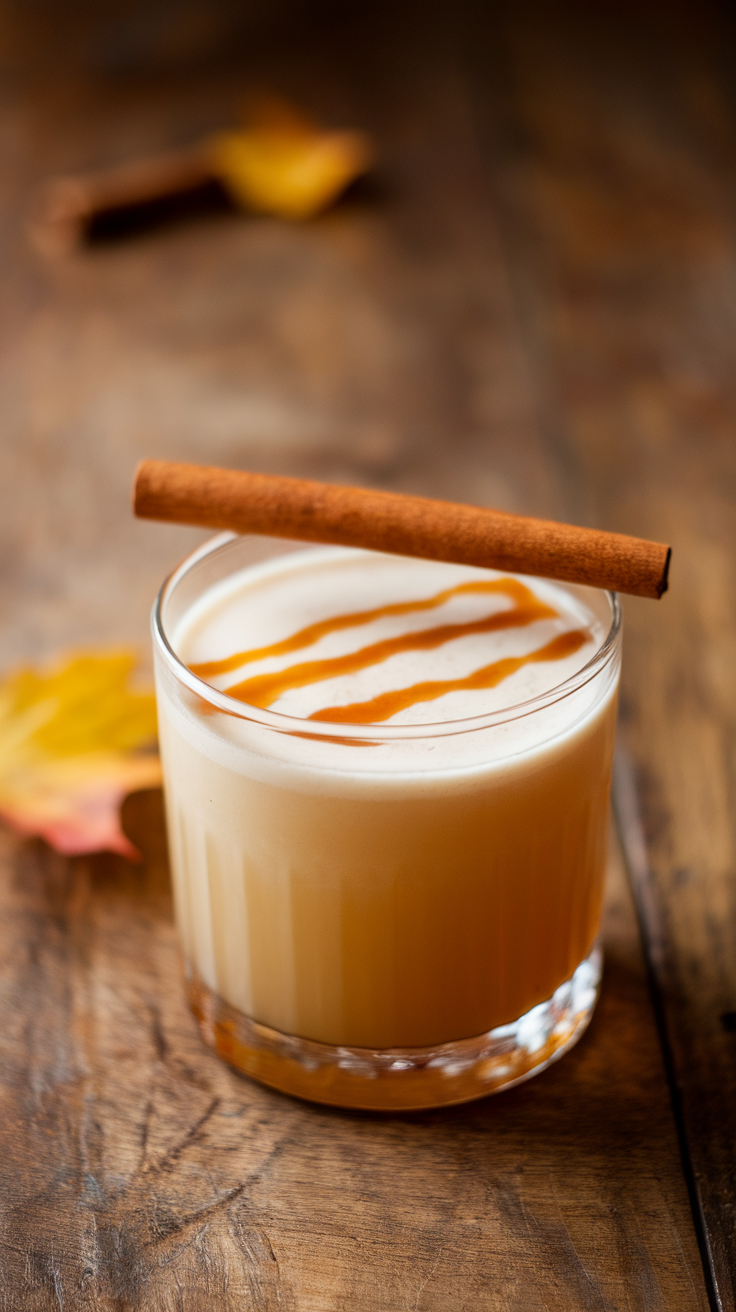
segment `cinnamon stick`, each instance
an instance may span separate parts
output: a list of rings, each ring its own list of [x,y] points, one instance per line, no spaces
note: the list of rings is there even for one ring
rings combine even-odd
[[[138,517],[313,542],[337,544],[540,576],[659,599],[667,587],[670,547],[634,537],[510,514],[494,510],[410,496],[204,466],[149,460],[138,465],[134,490],[134,512]]]
[[[251,128],[213,134],[190,147],[88,173],[58,177],[47,182],[34,201],[27,232],[31,243],[42,256],[53,258],[69,254],[94,230],[95,222],[157,203],[183,198],[215,184],[220,186],[233,204],[250,212],[272,214],[291,219],[307,219],[335,200],[348,184],[372,167],[374,151],[368,134],[354,131],[322,131],[295,108],[273,97],[257,97],[250,107]]]
[[[216,172],[206,147],[200,145],[90,173],[57,178],[50,181],[39,195],[28,229],[31,242],[42,255],[53,257],[67,254],[79,243],[92,220],[101,213],[138,206],[170,196],[190,192],[216,179]]]

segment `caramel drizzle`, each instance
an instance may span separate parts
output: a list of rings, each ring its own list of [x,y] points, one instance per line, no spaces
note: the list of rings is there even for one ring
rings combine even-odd
[[[528,625],[542,619],[557,618],[558,614],[518,580],[508,578],[487,582],[462,584],[420,601],[406,602],[339,616],[307,626],[283,641],[263,647],[240,652],[221,660],[191,666],[199,676],[226,672],[258,659],[293,651],[311,645],[330,632],[368,623],[376,619],[430,609],[445,603],[450,597],[464,593],[505,593],[515,604],[508,609],[465,624],[447,624],[387,639],[339,657],[298,663],[284,670],[248,678],[227,689],[230,696],[254,706],[267,708],[287,691],[365,669],[404,651],[433,649],[461,637]],[[307,717],[311,720],[360,724],[378,723],[415,704],[432,700],[454,691],[491,689],[528,663],[563,659],[578,650],[590,637],[588,630],[575,630],[559,635],[541,648],[524,656],[500,659],[461,679],[428,681],[381,694],[365,702],[325,708]]]
[[[344,629],[364,625],[378,619],[437,608],[454,596],[472,593],[504,593],[521,606],[539,601],[525,585],[511,578],[490,581],[469,582],[441,591],[426,599],[387,605],[379,608],[340,615],[307,626],[286,639],[270,645],[242,651],[220,660],[192,664],[190,668],[199,678],[206,679],[228,673],[246,664],[270,657],[287,654],[314,644],[328,634]]]
[[[476,621],[463,624],[445,625],[399,636],[379,642],[339,657],[301,663],[281,671],[252,677],[228,689],[228,695],[258,707],[266,708],[287,691],[359,671],[382,662],[394,655],[413,650],[429,650],[461,637],[528,625],[541,618],[553,617],[556,613],[548,607],[514,608]]]
[[[588,630],[574,630],[559,635],[543,647],[524,656],[501,659],[476,671],[464,678],[419,683],[406,688],[381,694],[369,701],[326,708],[309,715],[310,720],[338,723],[369,724],[385,721],[400,711],[419,703],[433,700],[451,692],[465,690],[483,690],[493,688],[526,664],[564,659],[579,649],[591,637]]]
[[[377,642],[342,656],[298,663],[281,671],[259,675],[240,681],[226,690],[231,697],[253,706],[266,708],[288,691],[359,671],[382,662],[399,653],[414,650],[431,650],[461,637],[527,626],[541,619],[558,618],[558,612],[540,600],[526,585],[513,578],[467,583],[444,590],[425,600],[397,603],[370,610],[340,615],[307,626],[288,638],[268,646],[238,652],[221,660],[192,664],[192,672],[204,678],[226,673],[256,660],[288,653],[312,645],[331,632],[361,626],[377,619],[437,608],[455,595],[471,593],[504,593],[515,603],[508,609],[468,623],[441,625]],[[426,681],[401,689],[385,692],[365,702],[324,708],[306,718],[315,721],[362,724],[378,723],[413,705],[435,699],[454,691],[491,689],[528,663],[561,660],[577,651],[591,637],[587,628],[562,633],[541,648],[525,655],[500,659],[460,679]]]

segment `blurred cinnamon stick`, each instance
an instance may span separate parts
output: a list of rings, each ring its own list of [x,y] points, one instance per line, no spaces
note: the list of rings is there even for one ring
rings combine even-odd
[[[210,151],[204,143],[196,146],[136,161],[101,171],[53,179],[41,191],[29,224],[29,238],[40,254],[52,257],[66,254],[79,244],[95,217],[106,212],[137,207],[170,196],[183,195],[216,180],[216,174]]]
[[[138,466],[134,490],[134,512],[138,517],[305,541],[336,544],[547,577],[657,599],[667,588],[670,547],[633,537],[424,498],[204,466],[148,460]]]
[[[334,202],[349,184],[372,166],[375,151],[370,137],[361,131],[323,130],[296,108],[278,97],[261,94],[250,100],[245,128],[216,133],[193,146],[97,172],[58,178],[47,183],[37,198],[27,233],[38,252],[51,258],[69,253],[93,230],[96,220],[183,197],[212,185],[221,188],[238,209],[296,220],[309,218]]]

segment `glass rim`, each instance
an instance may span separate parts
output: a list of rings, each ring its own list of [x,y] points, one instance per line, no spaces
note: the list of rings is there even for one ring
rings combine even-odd
[[[187,556],[164,581],[153,606],[151,620],[154,643],[174,676],[197,696],[219,711],[244,721],[282,733],[332,741],[399,741],[409,739],[433,738],[475,732],[529,716],[573,694],[597,676],[615,656],[622,623],[622,608],[618,593],[602,589],[609,602],[611,613],[611,622],[605,637],[589,661],[566,680],[531,699],[478,716],[413,725],[361,724],[311,720],[253,706],[218,690],[195,674],[179,657],[169,642],[163,619],[163,609],[178,585],[201,560],[222,550],[247,536],[225,531],[208,540]],[[295,550],[320,544],[294,542]]]

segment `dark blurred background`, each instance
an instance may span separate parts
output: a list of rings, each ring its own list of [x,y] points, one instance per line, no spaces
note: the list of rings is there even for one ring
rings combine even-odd
[[[161,578],[198,535],[130,520],[128,486],[138,457],[162,456],[374,484],[589,522],[663,538],[682,529],[679,482],[669,490],[669,449],[679,431],[694,456],[700,415],[706,413],[712,444],[731,431],[734,382],[733,23],[727,6],[638,4],[342,4],[287,0],[134,2],[114,4],[5,3],[0,7],[2,186],[0,360],[3,642],[6,659],[43,655],[69,643],[135,638],[145,647],[148,606]],[[369,129],[379,147],[376,171],[329,213],[302,226],[215,211],[181,214],[50,263],[31,250],[24,230],[39,187],[50,176],[106,166],[191,142],[211,130],[235,125],[253,86],[286,95],[328,125]],[[662,491],[657,506],[641,504],[650,479]]]

